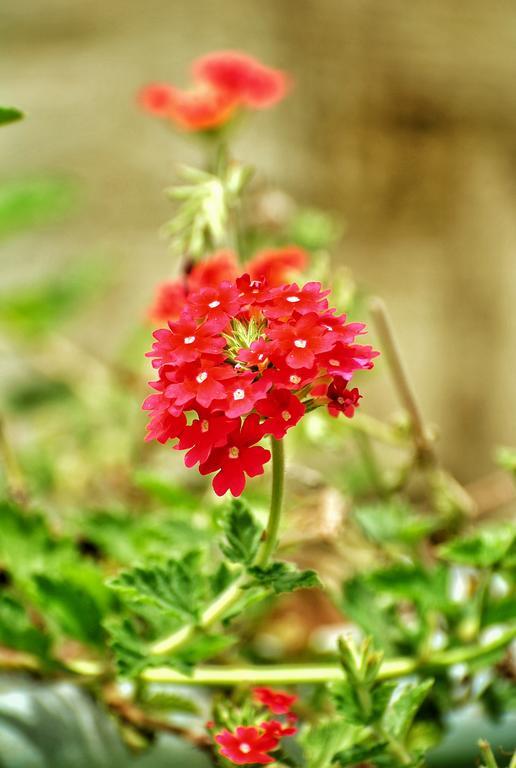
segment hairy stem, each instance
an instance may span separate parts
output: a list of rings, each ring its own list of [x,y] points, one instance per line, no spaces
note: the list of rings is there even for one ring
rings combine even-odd
[[[247,579],[245,572],[241,572],[233,583],[216,598],[203,612],[197,624],[186,625],[169,636],[153,644],[150,648],[151,655],[160,655],[175,652],[189,643],[199,628],[204,630],[208,629],[226,614],[229,609],[238,601],[241,595],[241,588]],[[271,437],[272,459],[272,478],[271,501],[268,521],[264,536],[264,540],[257,557],[256,564],[262,567],[266,566],[276,547],[282,507],[284,479],[284,453],[283,442]]]

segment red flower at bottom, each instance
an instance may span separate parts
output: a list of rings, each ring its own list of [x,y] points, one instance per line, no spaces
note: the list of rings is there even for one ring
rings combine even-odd
[[[253,696],[256,701],[266,707],[275,714],[279,715],[288,714],[292,706],[297,699],[297,695],[291,695],[283,691],[275,691],[266,687],[257,687],[253,689]]]
[[[266,753],[278,747],[278,739],[275,733],[264,731],[254,726],[238,726],[234,732],[224,730],[215,736],[216,742],[221,746],[220,753],[234,763],[238,765],[253,764],[269,764],[274,762],[274,758]]]
[[[336,418],[341,413],[350,418],[354,415],[354,411],[358,407],[361,396],[357,387],[350,390],[346,388],[347,381],[341,378],[337,378],[328,386],[327,397],[329,398],[328,407],[329,414]]]
[[[200,465],[199,470],[203,476],[219,470],[213,481],[213,487],[217,495],[222,496],[229,490],[235,498],[241,494],[245,486],[245,476],[254,477],[263,474],[265,465],[271,458],[271,452],[256,444],[264,437],[264,431],[257,414],[252,413],[235,430],[228,435],[226,444],[222,447],[213,449],[207,461]]]

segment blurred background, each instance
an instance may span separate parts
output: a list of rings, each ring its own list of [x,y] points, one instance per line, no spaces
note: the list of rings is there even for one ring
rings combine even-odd
[[[100,270],[116,271],[110,292],[73,331],[84,344],[108,356],[149,305],[155,284],[171,273],[171,255],[157,232],[172,210],[161,190],[175,181],[175,164],[200,160],[194,145],[138,111],[134,93],[146,82],[164,80],[186,85],[189,61],[207,51],[226,48],[244,49],[270,65],[291,71],[296,84],[289,98],[277,108],[254,116],[236,138],[235,155],[256,165],[270,187],[280,187],[303,204],[328,209],[344,226],[344,236],[332,254],[336,263],[350,266],[358,283],[386,298],[427,419],[441,426],[440,452],[451,470],[466,482],[490,470],[495,445],[514,443],[516,420],[516,266],[516,7],[501,0],[467,3],[352,0],[210,1],[125,0],[74,2],[67,0],[3,0],[0,6],[2,102],[22,107],[29,119],[1,134],[0,165],[3,180],[53,175],[73,184],[75,203],[67,218],[8,240],[0,253],[0,293],[62,270],[91,253]],[[384,376],[365,388],[367,411],[383,417],[396,401]]]

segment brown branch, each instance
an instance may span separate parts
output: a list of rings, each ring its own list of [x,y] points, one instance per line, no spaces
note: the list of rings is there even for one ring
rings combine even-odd
[[[164,732],[178,736],[197,748],[212,753],[214,748],[211,739],[206,734],[198,733],[192,730],[178,726],[168,721],[150,715],[137,706],[132,700],[122,697],[115,684],[109,684],[103,687],[103,699],[107,707],[122,721],[144,733],[153,734],[158,731]]]

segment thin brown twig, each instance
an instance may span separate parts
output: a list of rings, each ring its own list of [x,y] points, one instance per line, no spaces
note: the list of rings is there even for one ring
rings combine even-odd
[[[103,699],[107,707],[122,721],[145,733],[153,734],[157,731],[169,733],[180,737],[197,748],[213,753],[213,746],[211,739],[205,734],[196,732],[190,729],[181,727],[172,723],[149,714],[136,705],[134,701],[121,696],[115,684],[108,684],[102,689]]]

